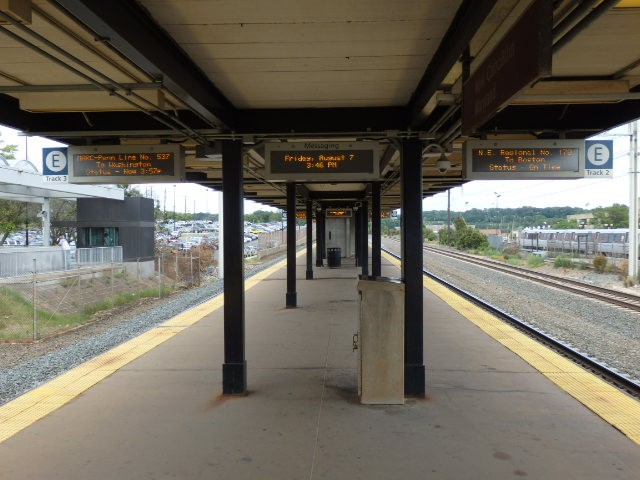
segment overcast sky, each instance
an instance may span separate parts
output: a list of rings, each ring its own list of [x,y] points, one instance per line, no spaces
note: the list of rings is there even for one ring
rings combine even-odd
[[[592,209],[598,207],[606,207],[616,203],[629,205],[630,177],[629,173],[630,157],[630,127],[626,125],[599,136],[593,139],[612,139],[614,143],[614,167],[613,178],[606,179],[552,180],[476,180],[450,190],[451,211],[465,211],[474,208],[512,208],[524,206],[544,207],[569,206]],[[180,212],[194,213],[194,205],[198,213],[203,211],[218,213],[219,193],[198,185],[190,184],[154,184],[136,186],[144,193],[150,192],[152,197],[159,200],[162,209],[166,198],[166,209]],[[41,172],[42,166],[42,148],[62,145],[44,138],[20,136],[17,131],[0,126],[2,145],[13,144],[18,145],[17,160],[28,158]],[[424,199],[423,210],[447,210],[447,192]],[[250,201],[245,201],[245,213],[270,208]]]

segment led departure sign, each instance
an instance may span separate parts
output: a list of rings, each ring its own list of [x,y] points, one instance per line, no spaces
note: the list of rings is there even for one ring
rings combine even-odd
[[[274,180],[349,180],[356,179],[365,180],[378,178],[380,144],[373,142],[342,142],[318,141],[314,142],[278,143],[266,144],[265,148],[266,172],[266,178]]]
[[[352,210],[350,209],[327,209],[324,215],[328,218],[345,218],[352,217]]]
[[[184,180],[184,162],[181,147],[177,145],[112,145],[108,146],[69,147],[70,164],[69,181],[73,183],[87,183],[130,184],[180,181]]]
[[[465,179],[551,179],[555,178],[566,179],[584,178],[584,140],[520,140],[514,141],[486,140],[466,141],[464,148],[465,167],[463,174]]]

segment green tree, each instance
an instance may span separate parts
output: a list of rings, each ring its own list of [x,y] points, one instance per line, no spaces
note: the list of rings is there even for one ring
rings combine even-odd
[[[0,159],[7,160],[15,160],[18,147],[17,145],[9,145],[1,146],[5,142],[0,138]]]
[[[24,219],[25,205],[24,203],[7,200],[0,200],[0,245],[2,245],[8,236],[10,234],[18,228],[20,222]],[[7,161],[10,160],[15,160],[15,156],[17,151],[18,145],[3,145],[4,141],[0,138],[0,159]]]
[[[479,231],[471,228],[467,228],[459,233],[456,244],[457,248],[463,250],[467,250],[484,248],[488,246],[488,240],[486,236]]]
[[[439,238],[438,237],[434,231],[432,229],[426,228],[424,231],[424,239],[427,241],[431,242],[435,241]]]
[[[0,200],[0,244],[1,246],[9,235],[20,227],[25,218],[26,207],[26,203],[7,200]]]
[[[443,228],[438,231],[438,242],[443,245],[451,246],[455,246],[457,242],[457,234],[456,230],[447,228]]]
[[[459,234],[463,232],[468,228],[467,224],[462,216],[460,215],[461,216],[457,216],[454,220],[454,225],[456,230]]]
[[[139,190],[138,188],[134,187],[130,184],[118,184],[117,186],[125,191],[124,192],[125,197],[142,197],[143,195]]]
[[[564,219],[556,221],[552,224],[553,228],[558,229],[578,229],[579,227],[578,221],[575,219],[568,220]]]
[[[75,240],[76,232],[76,227],[60,226],[59,222],[75,222],[77,218],[77,203],[74,201],[52,198],[50,204],[51,225],[50,234],[51,245],[57,245],[57,240],[61,235],[65,235],[69,239]]]
[[[249,222],[254,223],[265,223],[278,222],[282,221],[282,213],[278,211],[266,211],[258,210],[250,214],[245,214],[244,219]]]
[[[598,208],[593,211],[594,221],[594,227],[622,228],[628,227],[629,208],[625,205],[618,204],[614,204],[610,207],[606,207]]]

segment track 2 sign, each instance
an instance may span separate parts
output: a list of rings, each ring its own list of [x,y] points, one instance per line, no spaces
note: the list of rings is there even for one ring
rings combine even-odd
[[[613,178],[613,140],[587,140],[585,143],[585,178]]]

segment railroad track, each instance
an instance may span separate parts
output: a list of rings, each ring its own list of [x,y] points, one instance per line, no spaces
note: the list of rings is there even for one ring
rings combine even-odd
[[[593,372],[617,387],[636,397],[640,397],[640,384],[639,384],[569,346],[499,308],[492,305],[478,297],[456,286],[450,282],[430,272],[423,268],[423,275],[445,286],[470,301],[510,324],[565,356]],[[395,258],[400,259],[399,255],[383,247],[382,250]],[[456,257],[455,252],[447,252],[452,257]],[[583,282],[576,282],[591,287]],[[441,254],[441,249],[436,251]],[[473,256],[473,260],[479,260]],[[467,258],[467,255],[460,255]]]
[[[534,271],[524,268],[510,265],[487,259],[483,259],[467,254],[425,246],[425,251],[453,258],[495,270],[566,291],[592,299],[598,300],[619,307],[640,312],[640,296],[604,288],[580,281]]]

